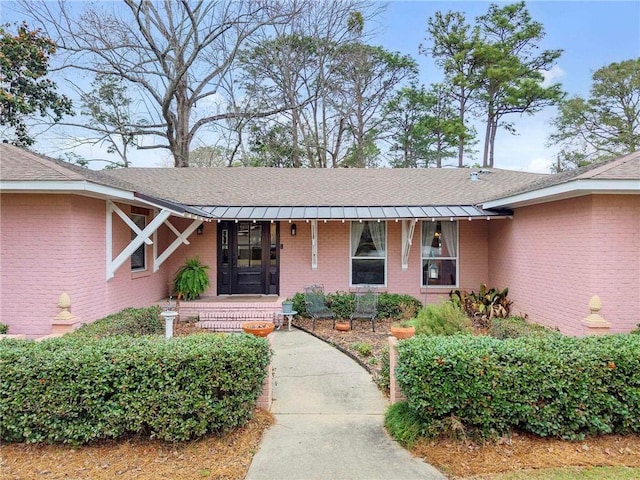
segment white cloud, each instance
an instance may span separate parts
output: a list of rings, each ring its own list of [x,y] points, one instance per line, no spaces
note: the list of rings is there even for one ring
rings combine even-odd
[[[551,69],[547,71],[543,70],[540,71],[544,78],[542,85],[544,87],[548,87],[557,82],[557,80],[561,78],[565,75],[565,71],[557,65],[554,65]]]

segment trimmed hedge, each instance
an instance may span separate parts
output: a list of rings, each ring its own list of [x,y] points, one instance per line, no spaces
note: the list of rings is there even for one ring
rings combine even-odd
[[[635,335],[618,335],[578,338],[557,335],[540,338],[531,337],[508,340],[460,335],[451,337],[418,336],[398,343],[399,362],[396,372],[399,384],[411,409],[423,422],[423,435],[440,434],[454,418],[461,423],[468,434],[485,438],[505,434],[513,427],[539,435],[575,439],[595,434],[640,432],[640,338]]]
[[[496,318],[492,319],[489,329],[489,335],[498,339],[517,338],[527,336],[543,337],[551,335],[563,335],[556,330],[553,330],[542,325],[528,322],[521,317],[510,317],[506,318]]]
[[[165,323],[160,314],[162,310],[159,305],[145,308],[127,308],[89,324],[84,325],[75,331],[70,335],[85,337],[101,338],[109,336],[120,335],[136,336],[147,335],[164,334],[165,328]]]
[[[8,442],[38,442],[80,444],[133,433],[169,441],[183,441],[212,432],[225,432],[245,423],[251,415],[261,391],[270,357],[269,345],[265,339],[247,335],[217,335],[204,334],[177,338],[167,341],[160,337],[132,337],[117,336],[100,339],[78,336],[67,336],[37,343],[5,340],[0,343],[0,440]]]
[[[422,303],[417,299],[409,295],[385,293],[378,294],[378,313],[376,318],[388,318],[397,319],[401,318],[402,313],[400,305],[405,304],[414,306],[416,311],[422,307]],[[348,318],[355,308],[355,294],[346,292],[335,292],[326,294],[327,301],[330,302],[330,308],[336,314],[337,318]],[[293,308],[301,316],[308,316],[305,305],[303,293],[297,293],[291,298],[293,302]]]

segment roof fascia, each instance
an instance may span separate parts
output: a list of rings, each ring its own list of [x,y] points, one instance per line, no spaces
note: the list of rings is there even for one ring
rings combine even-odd
[[[76,193],[103,198],[127,200],[134,200],[134,192],[106,186],[86,181],[0,181],[0,192],[6,193]]]
[[[577,180],[523,193],[510,196],[482,203],[482,209],[507,208],[520,207],[582,196],[592,194],[640,194],[640,180],[624,179],[619,180],[615,179],[603,180],[590,179],[586,180]]]

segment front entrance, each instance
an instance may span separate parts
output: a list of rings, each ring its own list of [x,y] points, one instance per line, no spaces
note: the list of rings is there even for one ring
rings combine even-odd
[[[267,222],[237,221],[239,222],[220,222],[218,230],[218,252],[217,295],[234,294],[279,294],[279,224]]]

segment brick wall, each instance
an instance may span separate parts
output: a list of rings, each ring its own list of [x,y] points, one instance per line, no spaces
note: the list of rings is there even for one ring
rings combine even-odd
[[[636,196],[601,195],[582,197],[515,209],[513,222],[491,222],[489,237],[489,275],[491,285],[500,287],[509,286],[509,297],[514,301],[513,314],[527,314],[530,320],[560,329],[564,334],[581,335],[585,333],[580,321],[589,314],[587,306],[592,295],[599,295],[603,303],[602,315],[612,323],[612,332],[629,331],[638,320],[637,307],[640,303],[640,246],[638,234],[640,230],[640,199]]]

